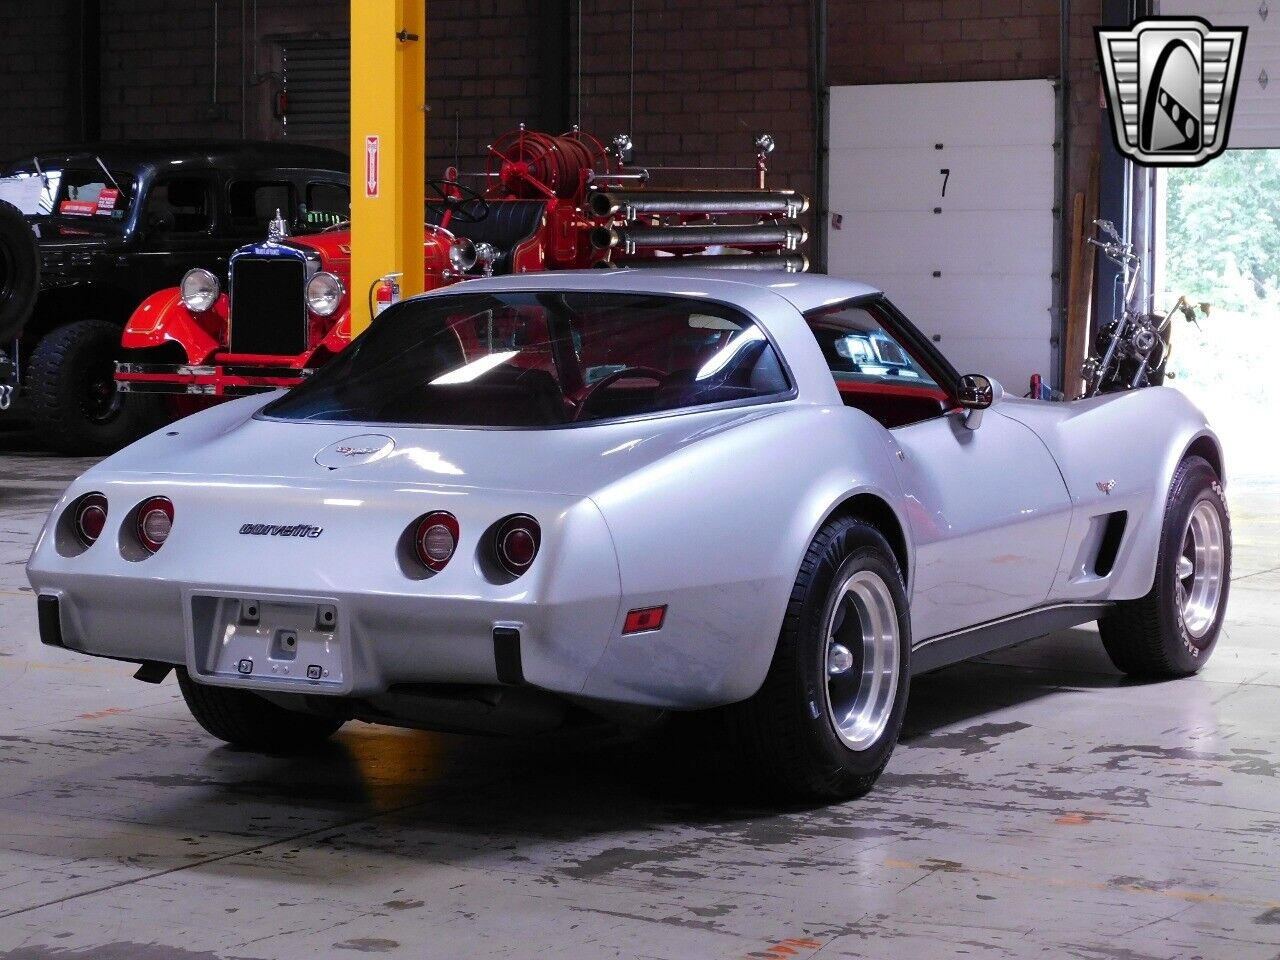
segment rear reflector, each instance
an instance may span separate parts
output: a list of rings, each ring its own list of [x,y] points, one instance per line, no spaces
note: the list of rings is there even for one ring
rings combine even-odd
[[[662,627],[667,609],[666,605],[654,607],[629,610],[624,623],[622,634],[632,634],[642,632],[657,631]]]

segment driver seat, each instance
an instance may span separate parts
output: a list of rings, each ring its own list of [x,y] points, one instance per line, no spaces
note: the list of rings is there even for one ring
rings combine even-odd
[[[520,244],[534,237],[541,228],[546,212],[547,200],[488,200],[488,217],[477,223],[465,223],[456,218],[451,221],[448,229],[455,235],[469,239],[474,243],[487,242],[497,249],[498,255],[493,265],[494,275],[509,274],[512,270],[512,253]],[[427,210],[427,223],[438,226],[442,215],[434,210]]]

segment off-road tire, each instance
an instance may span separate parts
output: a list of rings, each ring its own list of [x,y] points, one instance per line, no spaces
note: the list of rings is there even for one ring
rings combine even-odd
[[[1218,641],[1229,595],[1231,563],[1231,533],[1229,513],[1220,481],[1212,466],[1201,457],[1191,456],[1183,460],[1174,473],[1164,512],[1154,583],[1149,593],[1139,599],[1119,602],[1098,624],[1105,650],[1116,667],[1129,675],[1151,678],[1175,678],[1193,674],[1206,664]],[[1192,512],[1200,502],[1208,502],[1218,513],[1224,538],[1225,563],[1221,576],[1221,592],[1214,620],[1202,637],[1195,639],[1186,631],[1178,601],[1177,564],[1182,552],[1184,535]]]
[[[180,690],[191,713],[202,728],[215,738],[242,749],[274,754],[306,752],[333,735],[344,723],[343,719],[303,713],[284,709],[248,691],[202,684],[191,679],[185,669],[179,668],[177,673]]]
[[[40,281],[40,255],[33,230],[17,208],[6,202],[0,200],[0,346],[17,337],[29,316],[37,298]]]
[[[876,527],[860,519],[840,518],[824,524],[805,555],[789,601],[774,657],[763,685],[750,699],[720,709],[722,727],[739,759],[739,769],[751,771],[756,786],[776,798],[793,801],[849,800],[867,794],[883,771],[897,742],[906,708],[910,668],[910,628],[908,603],[900,570],[890,545]],[[827,708],[826,627],[835,593],[851,572],[866,569],[880,576],[892,595],[899,637],[899,673],[888,723],[874,743],[862,750],[849,749],[837,734]]]
[[[88,395],[91,390],[107,391],[115,389],[110,379],[114,362],[121,354],[121,329],[102,320],[80,320],[57,327],[40,340],[33,352],[27,374],[27,391],[33,416],[43,443],[52,450],[75,455],[108,455],[161,426],[166,419],[159,395],[119,394],[117,407],[109,414],[96,419],[90,412],[93,401]]]

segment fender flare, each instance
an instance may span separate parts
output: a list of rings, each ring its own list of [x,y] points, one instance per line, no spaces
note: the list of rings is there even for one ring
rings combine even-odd
[[[1203,456],[1218,473],[1220,482],[1226,487],[1221,444],[1215,433],[1205,424],[1196,429],[1189,429],[1169,445],[1169,452],[1161,464],[1158,479],[1159,485],[1156,490],[1159,500],[1141,521],[1132,538],[1126,535],[1127,545],[1123,546],[1116,562],[1116,578],[1109,594],[1109,599],[1128,600],[1146,595],[1154,585],[1157,563],[1157,551],[1167,498],[1174,474],[1182,461],[1192,455]]]
[[[221,294],[211,309],[201,314],[191,312],[182,301],[178,288],[170,288],[152,294],[144,300],[128,319],[122,333],[122,346],[126,349],[149,349],[173,342],[182,347],[189,363],[202,363],[209,359],[221,346],[228,324],[228,300],[225,293]]]

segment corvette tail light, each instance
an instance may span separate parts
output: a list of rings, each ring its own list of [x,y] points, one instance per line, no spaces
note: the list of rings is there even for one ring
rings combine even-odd
[[[108,510],[108,502],[105,496],[100,493],[95,492],[84,495],[76,504],[73,519],[74,532],[85,547],[91,546],[100,536],[105,526]]]
[[[532,564],[537,554],[540,544],[540,527],[535,519],[527,515],[512,515],[499,523],[495,533],[493,547],[496,560],[505,571],[515,577],[522,575]]]
[[[459,526],[455,517],[448,512],[436,511],[426,515],[419,520],[416,526],[414,536],[414,548],[419,561],[430,570],[437,572],[445,567],[454,554],[459,538]]]
[[[171,532],[174,515],[173,503],[166,497],[153,497],[141,503],[136,512],[136,532],[139,543],[150,553],[154,554],[163,546]]]

